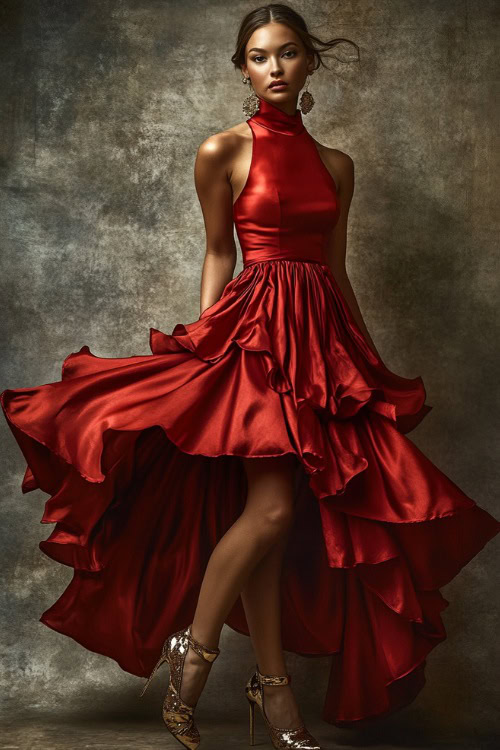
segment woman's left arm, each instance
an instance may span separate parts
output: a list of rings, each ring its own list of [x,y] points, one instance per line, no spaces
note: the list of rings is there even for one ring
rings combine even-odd
[[[347,274],[346,267],[347,230],[349,210],[354,190],[354,162],[348,154],[334,149],[328,149],[327,159],[328,157],[330,171],[335,174],[338,195],[340,206],[340,212],[338,220],[334,228],[326,251],[327,263],[360,329],[371,347],[380,359],[380,355],[370,335],[366,326],[354,292]]]

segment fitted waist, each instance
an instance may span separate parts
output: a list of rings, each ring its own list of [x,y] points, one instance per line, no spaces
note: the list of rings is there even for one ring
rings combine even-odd
[[[243,252],[243,267],[245,268],[256,263],[272,261],[284,261],[288,260],[293,261],[311,262],[326,265],[327,261],[324,252],[299,253],[281,250],[277,251],[270,248],[268,249],[260,249],[259,251]]]

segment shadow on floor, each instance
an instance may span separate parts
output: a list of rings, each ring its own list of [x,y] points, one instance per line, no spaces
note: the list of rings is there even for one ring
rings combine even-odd
[[[60,716],[53,714],[32,712],[5,718],[1,724],[0,750],[70,750],[81,748],[88,750],[180,750],[181,746],[167,731],[159,715],[143,718],[136,718],[124,715],[109,715],[105,716],[88,713]],[[403,735],[400,728],[374,728],[370,731],[346,730],[339,729],[324,722],[316,723],[307,721],[308,728],[326,750],[347,747],[376,747],[383,750],[443,748],[450,750],[492,750],[498,746],[496,738],[453,738],[433,740],[411,737],[409,732]],[[249,747],[248,717],[246,711],[242,713],[241,720],[229,721],[220,716],[214,718],[200,711],[196,719],[203,739],[199,750],[229,750]],[[272,748],[261,717],[256,715],[256,748]]]

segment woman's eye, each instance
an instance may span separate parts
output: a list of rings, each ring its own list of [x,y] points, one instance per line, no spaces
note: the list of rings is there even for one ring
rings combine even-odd
[[[284,55],[288,55],[289,54],[293,56],[297,55],[295,50],[287,50],[284,54]],[[254,63],[255,62],[259,62],[259,58],[263,58],[263,56],[257,56],[253,58]]]

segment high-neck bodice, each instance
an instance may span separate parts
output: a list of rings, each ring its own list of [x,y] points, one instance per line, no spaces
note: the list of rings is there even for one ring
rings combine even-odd
[[[264,99],[260,98],[259,110],[251,117],[252,121],[270,130],[286,135],[297,135],[304,131],[305,127],[302,120],[302,115],[300,109],[296,109],[295,113],[291,115],[283,111],[273,104]]]
[[[316,145],[303,123],[299,108],[291,115],[264,99],[260,99],[259,110],[246,121],[252,132],[252,153],[250,167],[245,186],[233,205],[233,216],[245,267],[253,263],[274,260],[299,260],[326,263],[325,252],[329,237],[338,219],[339,205],[335,182],[322,160]]]

